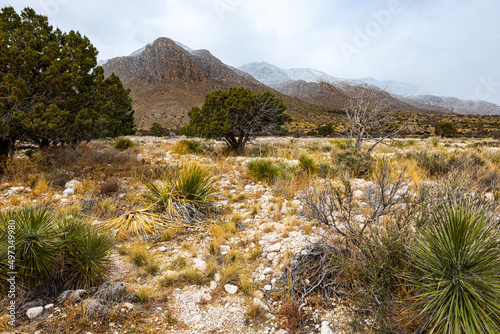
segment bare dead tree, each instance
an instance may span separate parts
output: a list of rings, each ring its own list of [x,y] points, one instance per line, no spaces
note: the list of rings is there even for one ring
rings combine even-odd
[[[304,214],[309,218],[330,227],[333,233],[344,238],[347,243],[356,243],[358,238],[362,236],[366,229],[379,223],[383,217],[390,218],[398,227],[402,227],[416,211],[421,200],[412,196],[406,174],[406,169],[403,165],[397,172],[393,171],[394,166],[382,158],[377,164],[374,174],[374,182],[365,191],[362,199],[366,205],[362,206],[354,196],[354,191],[350,178],[344,177],[340,183],[328,182],[322,187],[305,190],[299,198],[304,207]]]
[[[376,146],[385,140],[393,140],[404,131],[412,128],[412,122],[415,119],[408,119],[402,124],[395,126],[395,118],[392,112],[387,111],[383,99],[384,91],[380,91],[373,89],[364,89],[351,98],[344,108],[346,119],[348,123],[348,138],[356,152],[360,152],[363,141],[369,139],[375,139],[375,143],[370,146],[367,152],[371,152]],[[394,126],[382,135],[381,132],[383,126],[389,124]],[[376,132],[379,136],[374,136]]]

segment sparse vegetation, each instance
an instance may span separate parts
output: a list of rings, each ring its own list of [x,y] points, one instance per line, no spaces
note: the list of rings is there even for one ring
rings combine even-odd
[[[50,200],[53,223],[42,235],[45,244],[86,227],[105,235],[111,230],[117,231],[118,238],[112,238],[107,254],[115,248],[117,256],[105,257],[125,272],[118,279],[126,282],[136,294],[145,318],[159,307],[178,320],[173,324],[164,319],[162,327],[185,328],[184,317],[174,312],[172,295],[217,282],[217,287],[209,293],[212,298],[211,307],[218,307],[226,283],[237,286],[247,324],[255,327],[268,326],[267,311],[255,298],[259,297],[276,317],[275,324],[290,331],[300,332],[299,327],[315,325],[313,311],[332,312],[329,308],[340,300],[352,312],[349,323],[342,322],[344,331],[413,333],[418,330],[428,331],[440,321],[432,315],[430,296],[424,288],[438,275],[424,274],[421,266],[432,269],[430,265],[418,265],[417,250],[433,226],[441,226],[431,214],[443,212],[450,202],[465,201],[469,206],[490,214],[485,226],[495,231],[500,193],[500,160],[495,144],[488,141],[459,142],[455,139],[440,139],[435,147],[432,140],[392,142],[374,149],[371,155],[353,154],[346,140],[295,139],[291,140],[260,139],[266,149],[266,158],[250,159],[243,157],[207,156],[204,149],[189,156],[169,155],[181,140],[151,144],[149,138],[131,150],[115,150],[113,140],[92,143],[18,156],[8,168],[0,187],[0,195],[7,199],[3,207]],[[91,252],[86,250],[75,261],[62,260],[55,241],[55,251],[40,254],[55,261],[49,274],[39,275],[30,295],[53,295],[58,291],[75,285],[86,272],[75,271]],[[196,209],[196,216],[176,216],[168,214],[168,205],[187,203]],[[143,327],[124,312],[116,320],[125,330]],[[63,197],[67,202],[52,198],[63,191],[67,182],[74,179],[81,183],[74,185],[74,195]],[[63,264],[69,268],[63,278],[52,281]],[[461,315],[482,317],[482,311],[477,310]],[[272,292],[261,295],[266,284],[272,284]],[[32,191],[11,190],[17,183]],[[91,216],[91,224],[79,218],[83,214]],[[145,162],[132,158],[136,153],[146,157]],[[263,267],[272,269],[271,274],[257,271]],[[291,250],[288,245],[300,245],[300,251]],[[12,215],[16,210],[4,210],[3,215]],[[0,263],[1,274],[5,276],[6,266]],[[298,240],[316,240],[312,245]],[[82,221],[82,227],[77,227],[73,221]],[[67,256],[77,253],[67,248]],[[495,310],[487,311],[494,320]],[[6,251],[0,242],[0,255]],[[96,285],[87,279],[86,287]],[[163,160],[165,155],[170,157],[167,165]],[[210,148],[214,143],[200,142]],[[156,188],[144,187],[148,182]],[[436,331],[446,331],[437,325]]]

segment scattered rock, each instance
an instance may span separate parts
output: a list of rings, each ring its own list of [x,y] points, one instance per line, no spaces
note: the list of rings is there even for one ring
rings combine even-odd
[[[162,246],[158,248],[158,251],[163,252],[164,252],[168,249],[166,248],[168,247]]]
[[[213,281],[211,281],[210,284],[210,290],[214,290],[217,289],[218,285],[217,282]]]
[[[252,295],[256,298],[261,299],[264,297],[264,293],[263,292],[259,290],[255,290]]]
[[[224,287],[225,291],[230,294],[236,294],[238,290],[238,287],[233,285],[227,284]]]
[[[64,196],[71,196],[75,194],[75,192],[73,188],[68,188],[64,190],[63,193]]]
[[[126,302],[121,305],[129,310],[133,310],[135,307],[132,303]]]
[[[208,294],[204,293],[200,293],[200,294],[195,295],[194,300],[196,304],[205,304],[209,303],[212,299],[212,296]]]
[[[203,259],[199,258],[195,258],[193,261],[193,266],[198,270],[203,273],[205,272],[207,268],[207,264]]]
[[[277,334],[288,334],[288,331],[287,331],[283,329],[279,329],[276,333]]]
[[[84,309],[86,315],[90,317],[91,318],[106,318],[109,316],[110,312],[109,308],[102,303],[101,301],[93,299],[91,299],[86,301]]]
[[[215,273],[214,278],[215,282],[220,283],[221,279],[221,277],[219,273]]]
[[[74,189],[76,186],[81,185],[81,182],[77,180],[72,180],[68,182],[65,185],[65,189]]]
[[[130,302],[134,303],[139,301],[137,294],[127,290],[125,282],[117,282],[119,283],[107,284],[103,284],[93,298],[100,299],[105,301],[118,302]]]
[[[55,305],[51,303],[51,304],[44,305],[46,306],[43,308],[48,309],[49,309],[53,307]]]
[[[323,321],[322,323],[321,330],[320,334],[334,334],[330,327],[329,326],[329,322],[327,321]]]
[[[41,307],[36,307],[28,309],[26,312],[27,317],[30,319],[34,319],[41,315],[43,313],[44,307],[40,306]]]
[[[71,302],[77,302],[81,300],[83,296],[87,295],[87,291],[85,290],[68,290],[64,291],[58,296],[57,301],[59,303],[63,303],[67,301]]]
[[[273,261],[276,258],[278,254],[276,252],[272,252],[267,254],[267,258],[269,261]]]
[[[265,311],[268,312],[270,311],[269,307],[262,302],[263,301],[257,298],[254,298],[253,300],[253,304],[259,307],[260,309]]]
[[[273,290],[272,289],[272,285],[265,285],[264,288],[264,290],[269,291]]]
[[[229,252],[231,250],[230,246],[225,245],[221,245],[220,248],[222,252]]]
[[[269,275],[273,273],[273,269],[271,268],[266,268],[265,270],[264,268],[263,274],[265,275]]]
[[[273,252],[279,252],[281,248],[281,246],[282,246],[280,242],[279,242],[277,243],[276,243],[267,248],[266,251],[270,253]]]

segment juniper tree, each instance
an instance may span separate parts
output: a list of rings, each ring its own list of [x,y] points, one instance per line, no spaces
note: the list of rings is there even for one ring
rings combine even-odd
[[[281,99],[276,99],[274,95],[268,91],[257,94],[248,89],[231,87],[228,91],[215,91],[207,95],[201,108],[195,107],[189,111],[190,123],[182,130],[185,134],[207,138],[221,139],[232,149],[239,152],[243,151],[247,142],[258,135],[277,130],[292,118],[285,112],[287,108]]]
[[[124,88],[119,78],[113,74],[105,79],[102,67],[96,66],[97,51],[88,38],[75,31],[66,33],[52,27],[45,16],[39,15],[31,8],[26,8],[18,15],[12,7],[3,7],[0,12],[0,162],[4,160],[9,151],[13,149],[17,139],[32,142],[42,146],[60,143],[74,143],[100,137],[112,137],[134,133],[133,111],[129,91]]]

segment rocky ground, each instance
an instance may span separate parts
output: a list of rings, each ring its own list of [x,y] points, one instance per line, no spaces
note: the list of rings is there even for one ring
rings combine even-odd
[[[310,245],[328,233],[327,229],[306,218],[300,199],[301,189],[321,184],[323,180],[317,177],[308,180],[306,185],[268,185],[250,180],[246,172],[246,164],[251,157],[225,157],[195,154],[179,154],[174,147],[179,139],[133,138],[141,144],[133,153],[142,164],[152,168],[168,165],[178,168],[184,163],[196,162],[211,170],[217,178],[217,214],[209,219],[203,227],[170,230],[169,235],[143,238],[121,236],[111,255],[111,273],[106,284],[87,290],[67,291],[57,296],[26,301],[18,311],[15,328],[3,327],[3,333],[243,333],[282,333],[293,332],[282,324],[287,315],[279,311],[288,300],[280,294],[279,283],[286,266],[296,255],[307,254]],[[39,184],[31,187],[24,182],[6,182],[0,186],[0,196],[3,210],[29,204],[49,203],[61,212],[85,211],[87,204],[97,202],[99,210],[90,211],[92,224],[101,225],[108,219],[134,208],[147,190],[134,175],[120,172],[108,165],[99,170],[60,171],[70,180],[59,186],[49,186],[42,192]],[[300,333],[351,333],[352,309],[345,300],[338,299],[328,304],[305,302],[299,306],[306,317],[294,331]],[[298,156],[312,147],[328,145],[327,141],[266,138],[256,141],[252,146],[257,149],[272,145],[280,150],[274,159],[296,165]],[[128,250],[138,245],[146,249],[158,267],[152,274],[134,264]],[[181,271],[172,265],[183,258],[185,268],[193,268],[198,275],[194,284],[186,281],[165,285],[166,278],[173,277]],[[112,178],[120,184],[119,190],[109,198],[93,198],[87,186],[96,188],[105,181]],[[228,280],[226,276],[233,262],[239,265],[238,269],[248,277],[248,284]],[[353,185],[356,197],[360,198],[372,182],[355,178]],[[330,162],[330,151],[318,149],[311,153],[317,162]],[[377,154],[392,156],[399,150],[390,148]],[[0,327],[5,324],[8,314],[4,314]]]

